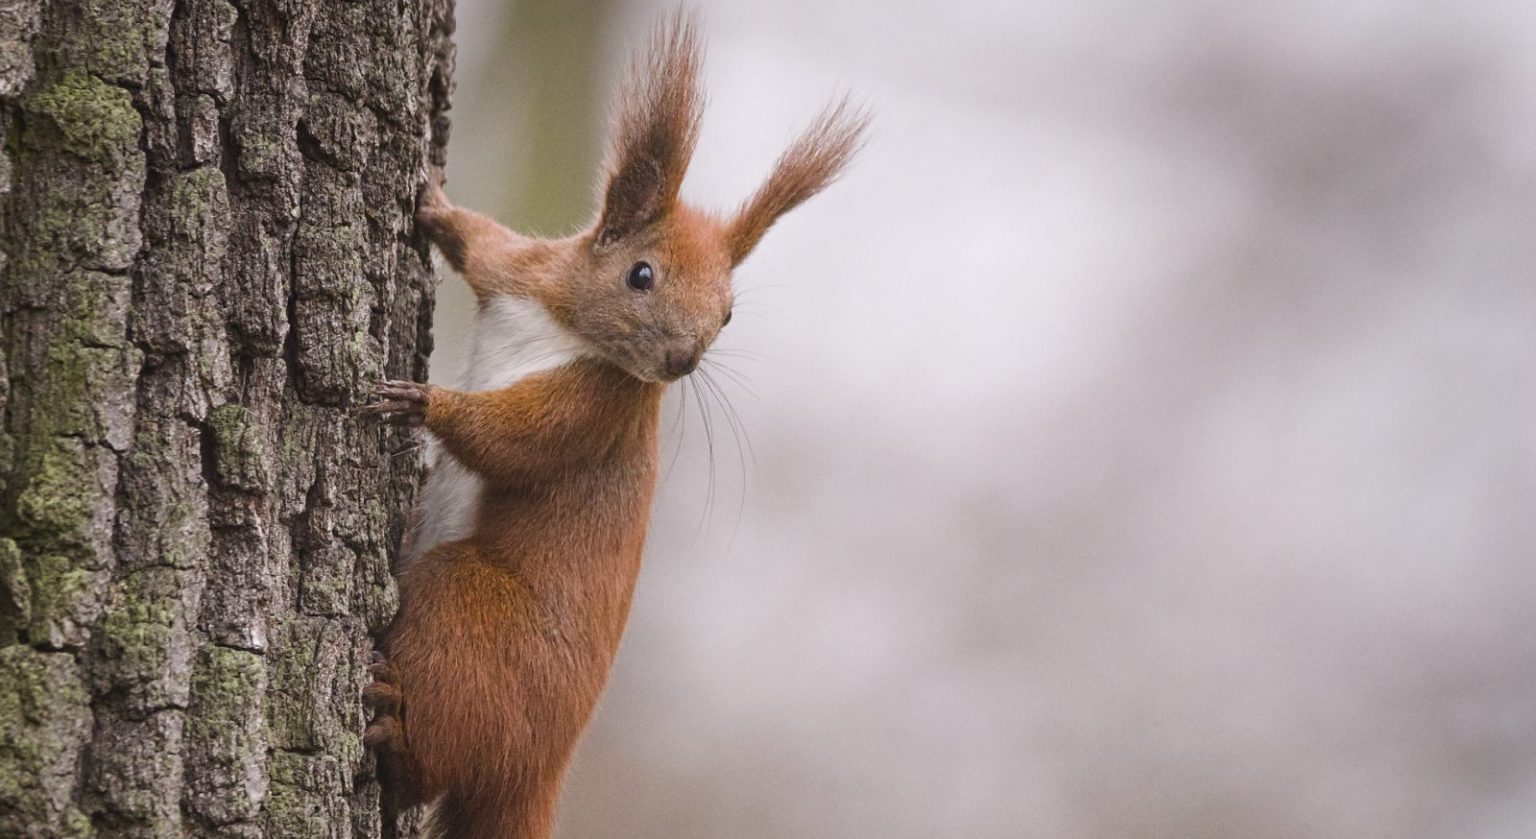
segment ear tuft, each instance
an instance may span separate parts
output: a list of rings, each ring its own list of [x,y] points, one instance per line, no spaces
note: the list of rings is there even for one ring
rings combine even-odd
[[[743,204],[728,227],[732,264],[739,264],[753,249],[776,220],[835,181],[863,144],[870,119],[868,111],[851,103],[845,95],[825,108],[779,158],[772,173],[754,195]]]
[[[607,179],[598,233],[599,244],[607,244],[631,235],[663,218],[674,206],[698,137],[703,101],[698,79],[703,53],[694,19],[680,8],[671,19],[658,26],[646,50],[636,55],[629,77],[616,106],[612,120],[612,139],[607,165]]]

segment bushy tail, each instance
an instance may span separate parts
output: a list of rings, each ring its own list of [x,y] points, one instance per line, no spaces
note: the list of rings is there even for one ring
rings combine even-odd
[[[558,788],[557,784],[548,784],[541,790],[527,790],[508,794],[482,788],[474,790],[450,790],[435,804],[425,834],[432,839],[548,839],[552,835],[555,800]]]

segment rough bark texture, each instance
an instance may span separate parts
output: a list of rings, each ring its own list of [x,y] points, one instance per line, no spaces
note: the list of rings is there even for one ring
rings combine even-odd
[[[431,309],[431,265],[409,219],[428,164],[441,162],[450,61],[448,1],[0,0],[0,99],[3,281],[0,304],[0,837],[379,836],[381,827],[358,697],[372,640],[396,607],[388,560],[398,544],[420,468],[408,435],[356,422],[351,412],[376,378],[424,376]]]

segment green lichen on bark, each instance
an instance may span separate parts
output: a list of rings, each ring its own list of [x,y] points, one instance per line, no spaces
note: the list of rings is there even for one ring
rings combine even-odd
[[[92,635],[92,687],[99,693],[114,692],[126,698],[132,707],[145,709],[184,708],[188,704],[189,676],[194,643],[189,633],[191,605],[196,593],[185,570],[153,565],[126,574],[113,584],[104,615]]]
[[[198,250],[193,255],[199,260],[195,265],[186,267],[203,267],[217,265],[223,257],[227,246],[225,226],[228,220],[229,208],[228,186],[223,172],[216,167],[204,166],[189,171],[174,174],[171,187],[168,219],[172,226],[172,235],[185,243],[197,246]],[[214,278],[199,273],[198,279],[204,282]]]
[[[54,546],[89,546],[90,527],[95,515],[95,502],[101,488],[94,486],[94,464],[82,442],[76,437],[57,437],[45,440],[30,451],[18,470],[21,476],[20,489],[15,508],[16,523],[21,529],[15,532],[29,534],[22,539]]]
[[[0,538],[0,647],[18,642],[20,632],[24,631],[30,622],[31,606],[31,589],[20,549],[11,538]]]
[[[77,342],[85,347],[100,350],[133,350],[123,328],[131,303],[131,280],[125,276],[97,271],[71,271],[62,276],[58,287],[61,318],[57,325],[59,339]]]
[[[19,837],[71,837],[88,835],[89,824],[71,798],[72,779],[80,753],[91,733],[91,715],[88,692],[79,680],[72,657],[62,653],[43,653],[21,646],[0,647],[0,718],[8,723],[0,730],[0,835]]]
[[[136,144],[142,125],[140,117],[127,90],[104,82],[94,76],[81,72],[71,72],[55,83],[39,90],[27,98],[25,107],[30,115],[28,145],[43,148],[56,148],[89,160],[108,165],[120,164],[125,150]]]
[[[200,651],[192,676],[192,695],[187,727],[188,744],[198,754],[195,763],[201,781],[187,795],[188,805],[210,822],[223,824],[256,818],[268,792],[267,743],[265,724],[267,681],[265,657],[248,651],[211,646]]]
[[[130,396],[134,374],[130,366],[138,357],[138,353],[89,344],[92,325],[89,321],[73,318],[66,312],[59,322],[58,333],[48,348],[45,362],[50,375],[46,380],[35,383],[35,392],[42,403],[32,415],[33,431],[38,434],[75,437],[112,444],[125,442],[129,429],[127,418],[131,413]]]
[[[362,706],[357,696],[364,670],[359,663],[364,658],[366,645],[354,640],[355,622],[318,617],[296,617],[286,622],[274,637],[271,679],[273,690],[286,701],[268,707],[268,722],[273,748],[306,752],[320,751],[348,762],[361,759]]]
[[[80,567],[68,557],[55,554],[39,554],[27,557],[26,564],[31,592],[31,619],[28,629],[33,643],[53,650],[84,643],[88,628],[99,609],[94,600],[102,581],[100,574]]]
[[[76,438],[43,436],[24,453],[18,468],[18,492],[12,509],[11,530],[21,548],[30,596],[28,631],[33,643],[52,649],[81,646],[86,640],[90,625],[100,610],[100,596],[105,580],[102,523],[105,514],[100,504],[111,494],[106,484],[113,476],[113,455]]]
[[[61,45],[55,59],[115,83],[134,84],[144,77],[153,56],[163,54],[173,3],[166,0],[152,0],[148,2],[126,2],[122,0],[76,0],[61,7],[57,14],[57,26],[68,27],[74,35]]]
[[[402,434],[357,424],[350,410],[373,377],[422,377],[431,281],[424,247],[411,236],[411,212],[427,162],[443,158],[430,129],[446,105],[448,11],[439,0],[366,0],[343,8],[318,2],[176,3],[171,0],[19,0],[0,17],[0,405],[0,836],[194,837],[378,836],[377,798],[360,740],[368,635],[386,621],[395,599],[387,568],[415,489],[417,461],[389,456],[407,443]]]
[[[210,411],[207,420],[215,438],[214,467],[219,480],[226,486],[244,491],[255,492],[269,489],[271,482],[271,457],[264,436],[248,410],[237,404],[225,404]]]
[[[310,755],[276,751],[270,758],[271,790],[264,811],[264,825],[268,836],[292,837],[296,839],[331,839],[341,834],[337,826],[352,822],[347,802],[329,792],[344,784],[347,771],[342,762],[328,755]]]

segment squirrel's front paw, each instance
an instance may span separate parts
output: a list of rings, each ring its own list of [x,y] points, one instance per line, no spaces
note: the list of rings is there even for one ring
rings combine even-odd
[[[363,737],[364,746],[379,751],[404,751],[404,736],[400,716],[403,697],[392,669],[382,654],[374,652],[368,669],[374,680],[363,691],[362,700],[373,712],[373,718],[366,726]]]
[[[391,381],[382,381],[374,390],[380,401],[360,408],[361,413],[377,416],[381,421],[402,425],[418,426],[424,421],[428,403],[433,386],[428,384],[405,381]]]
[[[424,186],[415,218],[418,225],[425,229],[430,234],[434,234],[441,225],[444,216],[453,210],[453,206],[442,188],[442,174],[439,169],[430,173]]]

